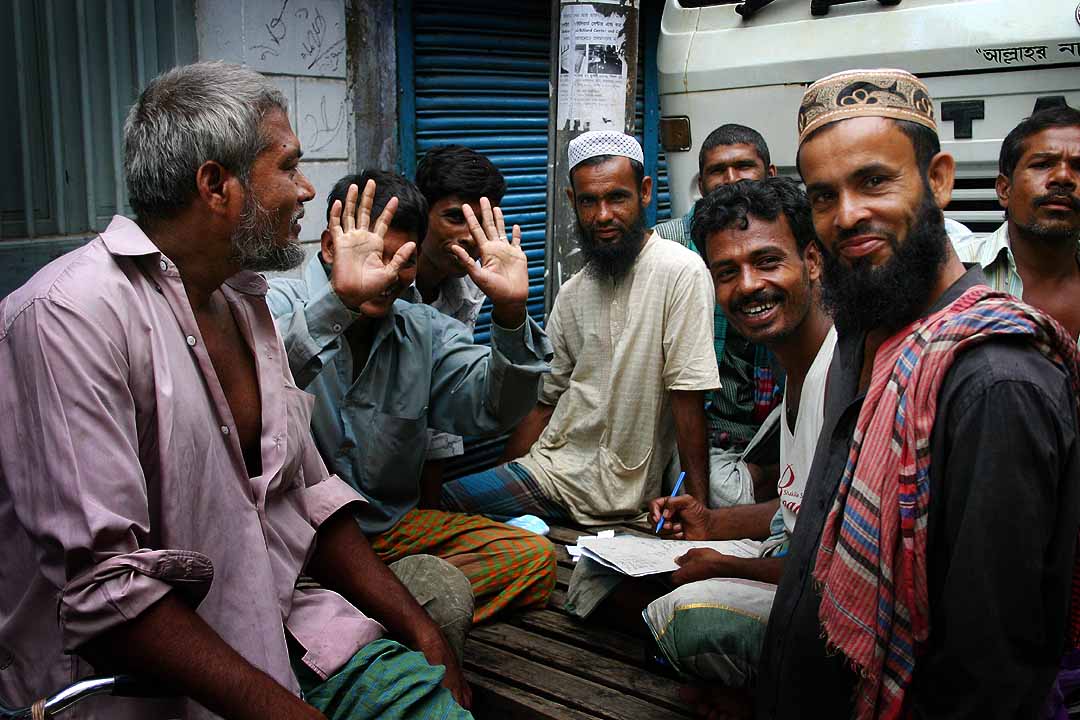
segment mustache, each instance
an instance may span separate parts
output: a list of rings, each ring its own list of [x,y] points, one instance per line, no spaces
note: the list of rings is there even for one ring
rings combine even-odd
[[[777,291],[760,290],[750,295],[732,302],[731,307],[731,312],[741,312],[746,308],[754,305],[774,303],[778,303],[783,300],[783,294]]]
[[[875,225],[867,219],[860,222],[850,229],[840,231],[837,238],[837,245],[841,245],[846,241],[862,235],[875,235],[887,239],[891,244],[895,244],[896,239],[894,234],[890,231],[884,228]]]
[[[1057,192],[1046,194],[1036,198],[1033,202],[1036,207],[1051,203],[1059,203],[1063,202],[1068,204],[1070,208],[1074,211],[1080,212],[1080,199],[1072,194],[1067,192]]]

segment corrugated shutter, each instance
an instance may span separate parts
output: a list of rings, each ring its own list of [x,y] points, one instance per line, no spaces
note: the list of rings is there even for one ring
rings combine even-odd
[[[398,20],[412,23],[412,93],[404,79],[401,105],[403,170],[412,177],[417,159],[432,148],[449,144],[464,145],[488,156],[505,175],[508,187],[501,205],[509,222],[522,227],[522,244],[529,261],[530,290],[528,308],[531,317],[544,324],[544,227],[546,196],[550,4],[546,0],[449,2],[415,1],[410,15]],[[466,454],[447,469],[450,478],[494,465],[506,438],[466,441]],[[478,344],[490,341],[490,304],[485,302],[474,336]],[[408,115],[410,103],[414,105],[411,124]],[[399,59],[399,72],[408,65]],[[399,35],[399,43],[410,38]]]
[[[0,185],[0,268],[0,297],[26,279],[38,266],[104,228],[114,213],[129,213],[121,166],[121,133],[125,114],[142,86],[163,69],[195,60],[194,0],[12,0],[0,6],[0,69],[10,109],[0,115],[0,137],[5,138],[0,156],[5,182]]]
[[[458,143],[488,155],[506,176],[508,191],[501,204],[509,223],[521,224],[524,249],[529,259],[530,288],[528,312],[543,325],[544,299],[544,229],[546,210],[551,0],[521,0],[509,4],[501,0],[470,0],[450,3],[433,0],[399,0],[398,31],[402,172],[413,178],[417,159],[433,147]],[[455,477],[495,465],[506,437],[481,440],[466,439],[466,454],[449,465],[446,476]],[[648,170],[656,175],[658,219],[670,215],[665,165],[661,154]],[[659,153],[655,124],[645,122],[643,100],[648,94],[639,82],[638,131],[651,131],[644,144]],[[488,343],[490,335],[490,304],[485,304],[477,324],[475,342]],[[655,73],[655,57],[642,58],[643,66]],[[655,53],[656,41],[642,45]],[[659,5],[654,30],[658,32]]]

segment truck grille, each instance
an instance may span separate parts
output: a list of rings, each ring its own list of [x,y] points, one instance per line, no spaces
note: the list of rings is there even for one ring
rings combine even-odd
[[[996,177],[984,177],[956,178],[951,201],[945,210],[946,216],[965,225],[973,232],[980,234],[993,233],[1004,221],[1002,209],[998,203],[995,188]]]

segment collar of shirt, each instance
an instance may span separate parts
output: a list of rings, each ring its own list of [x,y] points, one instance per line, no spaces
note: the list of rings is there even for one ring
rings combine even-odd
[[[400,342],[409,338],[407,325],[396,311],[398,302],[412,302],[409,293],[413,286],[409,287],[394,303],[388,312],[383,318],[379,319],[372,345],[371,351],[373,355],[376,348],[392,331]],[[303,278],[309,290],[309,298],[314,296],[330,286],[329,276],[331,265],[324,262],[320,253],[315,254],[307,263],[303,272]]]
[[[129,218],[117,214],[101,236],[107,250],[114,256],[140,257],[157,254],[161,272],[167,277],[179,277],[179,272],[173,262],[153,242],[138,224]],[[234,290],[248,295],[265,296],[268,286],[264,277],[257,272],[243,270],[226,279],[225,283]]]

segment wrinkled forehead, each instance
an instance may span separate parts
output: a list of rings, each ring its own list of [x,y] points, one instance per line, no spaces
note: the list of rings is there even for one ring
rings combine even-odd
[[[813,132],[800,146],[797,157],[797,166],[804,182],[808,187],[820,183],[838,183],[866,168],[877,166],[893,167],[898,169],[917,165],[914,146],[911,140],[891,119],[882,117],[857,117],[830,123]]]
[[[764,167],[764,160],[759,154],[756,147],[750,144],[741,143],[718,145],[706,151],[702,168],[707,168],[713,165],[722,164],[730,164],[746,160],[750,160]]]
[[[621,156],[614,156],[594,164],[580,164],[571,171],[571,179],[575,193],[601,194],[616,189],[626,189],[636,194],[639,190],[633,167],[629,158]]]

